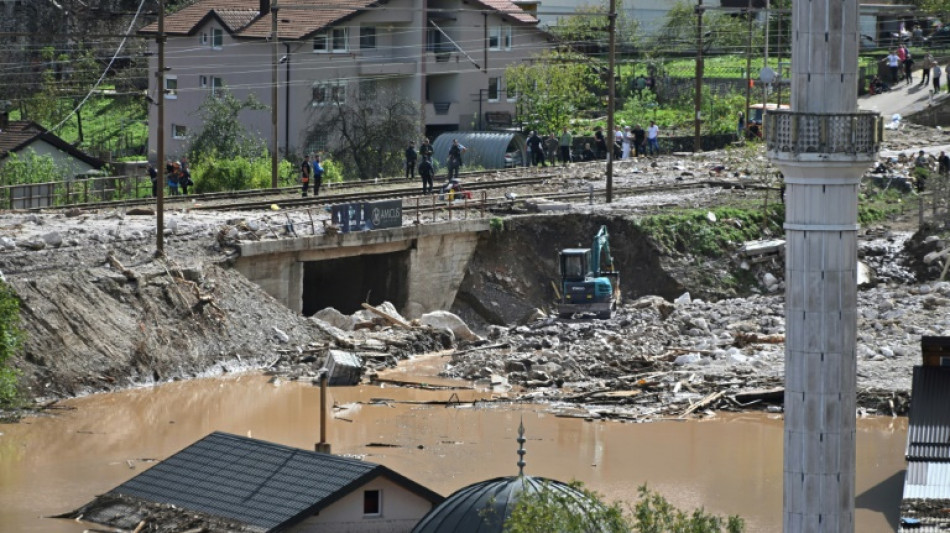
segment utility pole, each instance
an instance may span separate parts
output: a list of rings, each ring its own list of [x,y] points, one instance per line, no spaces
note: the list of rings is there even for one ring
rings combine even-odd
[[[607,147],[606,174],[606,203],[611,203],[613,196],[613,180],[614,128],[615,84],[614,73],[615,69],[616,9],[616,0],[610,0],[608,17],[609,21],[608,31],[609,35],[608,82],[607,123],[607,130],[604,135]]]
[[[745,115],[747,123],[751,120],[750,111],[751,89],[752,82],[751,71],[752,30],[752,0],[748,0],[748,8],[746,12],[746,15],[748,19],[748,33],[746,63],[746,73],[747,77],[746,90],[746,96]],[[763,109],[763,118],[765,113]]]
[[[164,23],[164,13],[165,9],[164,0],[158,0],[159,7],[158,20],[158,34],[156,39],[158,51],[157,83],[158,87],[157,96],[157,144],[156,223],[156,256],[164,257],[164,197],[165,175],[165,154],[164,145],[165,141],[164,124],[165,78],[164,46],[165,42]]]
[[[272,43],[272,71],[271,104],[272,142],[272,158],[271,165],[272,189],[278,188],[278,163],[279,159],[278,140],[278,60],[279,53],[278,32],[278,10],[277,1],[274,0],[270,6],[272,18],[272,31],[271,35]]]
[[[695,101],[694,106],[695,114],[694,121],[695,125],[694,140],[694,152],[702,152],[701,135],[701,127],[702,119],[701,115],[702,101],[702,82],[704,74],[703,41],[703,7],[702,0],[698,0],[698,4],[696,8],[697,20],[697,46],[695,72]]]

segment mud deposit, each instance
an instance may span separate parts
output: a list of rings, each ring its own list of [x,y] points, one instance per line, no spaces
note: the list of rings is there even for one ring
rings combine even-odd
[[[386,387],[331,388],[330,399],[334,406],[328,437],[335,453],[356,455],[392,468],[445,495],[476,481],[517,473],[517,428],[522,416],[527,430],[527,472],[532,475],[582,481],[611,500],[634,501],[637,486],[647,483],[683,508],[702,506],[714,513],[745,516],[750,532],[776,532],[781,525],[782,418],[763,415],[726,416],[704,421],[672,421],[649,424],[630,424],[556,417],[544,405],[471,403],[489,394],[473,390],[425,391]],[[42,517],[73,510],[213,431],[224,431],[308,449],[318,440],[318,389],[303,383],[273,384],[261,375],[188,381],[69,400],[55,414],[0,427],[0,530],[22,533],[79,533],[90,525]],[[894,531],[901,488],[906,418],[867,418],[858,420],[857,455],[857,530],[867,533]],[[461,402],[450,407],[417,403],[448,400],[455,393]]]

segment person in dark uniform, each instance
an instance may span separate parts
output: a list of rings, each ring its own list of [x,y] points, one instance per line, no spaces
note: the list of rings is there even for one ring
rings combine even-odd
[[[300,166],[300,171],[301,175],[300,177],[302,188],[302,197],[307,197],[310,183],[310,179],[312,172],[312,168],[309,156],[305,155],[303,161]]]
[[[417,153],[414,147],[414,143],[410,142],[408,146],[405,151],[406,179],[415,178],[416,165],[417,157]]]
[[[423,156],[418,168],[422,181],[422,194],[430,194],[433,190],[433,184],[434,168],[429,157]]]

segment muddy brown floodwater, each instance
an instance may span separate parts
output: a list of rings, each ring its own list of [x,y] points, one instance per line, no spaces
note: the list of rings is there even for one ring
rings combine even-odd
[[[337,405],[327,434],[335,453],[359,455],[392,468],[445,495],[473,482],[517,473],[516,430],[522,416],[528,434],[526,473],[568,481],[575,478],[612,500],[635,501],[637,487],[645,482],[681,507],[703,506],[713,513],[743,515],[752,533],[781,531],[782,485],[782,419],[776,415],[724,415],[702,421],[665,421],[641,424],[561,418],[550,414],[549,407],[525,404],[460,404],[451,406],[411,403],[450,399],[454,393],[462,403],[486,397],[489,393],[470,390],[435,391],[366,385],[331,389],[329,396]],[[219,430],[308,449],[318,440],[318,388],[298,382],[271,384],[265,376],[249,375],[228,378],[204,379],[62,401],[69,410],[0,427],[0,532],[83,532],[84,526],[75,522],[45,518],[80,506],[214,430]],[[857,530],[866,533],[895,531],[904,470],[905,418],[874,418],[858,420]],[[375,398],[393,401],[370,404]]]

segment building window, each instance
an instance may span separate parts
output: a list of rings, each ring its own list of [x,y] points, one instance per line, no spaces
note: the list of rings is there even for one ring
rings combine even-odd
[[[493,26],[489,28],[489,49],[493,51],[507,50],[511,50],[512,42],[512,30],[511,26],[506,25],[504,26]]]
[[[329,31],[317,34],[314,39],[314,52],[324,53],[329,52],[339,53],[348,51],[347,32],[347,28],[335,28]]]
[[[359,96],[361,100],[367,102],[375,100],[377,96],[377,84],[376,80],[371,79],[369,80],[361,80],[359,83]]]
[[[204,32],[200,34],[199,39],[199,44],[203,46],[207,46],[209,42],[209,37],[207,32]]]
[[[173,139],[186,139],[187,135],[187,130],[186,126],[177,124],[172,124],[172,135]]]
[[[208,86],[208,77],[203,75],[202,75],[200,76],[199,77],[199,88],[207,88]]]
[[[487,96],[489,102],[497,102],[499,98],[500,88],[500,78],[494,77],[489,78],[488,89],[488,98]]]
[[[165,99],[176,99],[178,89],[177,76],[166,75],[164,78],[164,82],[165,86],[164,89]]]
[[[218,28],[214,28],[216,29],[212,29],[212,43],[211,45],[213,49],[221,49],[223,44],[223,30]]]
[[[365,27],[360,27],[360,50],[376,49],[376,27],[369,26]]]
[[[223,93],[224,89],[224,83],[223,78],[217,77],[211,77],[211,90],[212,94],[216,97],[221,97]]]
[[[366,490],[364,493],[364,516],[381,516],[381,490]]]
[[[333,81],[314,84],[312,88],[312,106],[346,102],[346,86],[345,82],[337,80]]]

